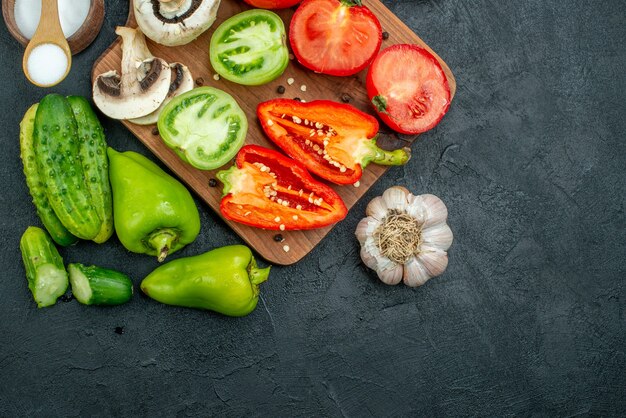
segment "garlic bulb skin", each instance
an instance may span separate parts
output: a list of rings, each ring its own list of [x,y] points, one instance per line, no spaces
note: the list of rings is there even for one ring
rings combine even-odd
[[[407,213],[414,218],[422,225],[428,216],[428,211],[423,200],[422,196],[415,196],[410,193],[407,197],[408,204],[407,207]]]
[[[447,267],[448,263],[448,258],[446,252],[438,249],[426,247],[422,247],[422,252],[415,258],[429,271],[431,278],[441,275]]]
[[[416,287],[425,284],[429,279],[443,274],[448,264],[447,251],[453,240],[453,234],[446,222],[448,213],[446,206],[437,196],[431,194],[413,195],[405,187],[395,186],[386,190],[382,195],[371,200],[366,209],[367,217],[361,220],[356,229],[355,234],[361,246],[361,257],[365,265],[374,270],[382,282],[389,285],[394,285],[402,281],[409,287]]]
[[[407,286],[411,287],[415,287],[420,286],[426,283],[431,277],[429,272],[414,256],[404,265],[403,276],[403,281]]]
[[[394,209],[405,213],[408,202],[407,201],[407,193],[406,189],[396,186],[386,189],[382,196],[382,199],[388,209]]]
[[[424,245],[433,247],[443,251],[445,251],[451,246],[453,239],[453,234],[449,226],[445,223],[440,223],[430,227],[426,228],[422,230],[422,238]]]
[[[366,215],[373,218],[377,219],[379,221],[383,219],[387,215],[388,209],[382,197],[378,196],[380,197],[376,197],[370,201],[366,209]]]
[[[392,262],[384,269],[377,270],[378,278],[384,283],[388,285],[397,285],[401,281],[403,277],[403,273],[404,269],[402,265]]]
[[[373,231],[366,235],[366,239],[361,244],[361,250],[360,254],[363,261],[366,266],[376,271],[380,280],[386,284],[393,285],[397,284],[402,280],[403,274],[403,266],[393,261],[381,254],[373,236]],[[373,218],[364,218],[359,225],[361,229],[360,233],[364,233],[363,229],[374,231],[380,226],[380,222]]]
[[[448,213],[447,209],[445,205],[441,199],[434,195],[430,194],[421,195],[423,205],[427,211],[425,220],[424,227],[425,228],[441,223],[445,223],[447,219]]]
[[[381,225],[380,221],[370,216],[362,219],[357,226],[355,234],[359,243],[363,246],[368,236],[371,236],[377,228]]]

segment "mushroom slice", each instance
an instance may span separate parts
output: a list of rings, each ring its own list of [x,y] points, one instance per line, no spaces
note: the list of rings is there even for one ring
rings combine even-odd
[[[156,123],[163,108],[170,102],[172,98],[191,90],[194,86],[194,81],[188,68],[184,65],[180,63],[173,63],[169,65],[172,75],[169,91],[167,96],[157,110],[145,116],[129,120],[130,122],[141,125],[147,125]]]
[[[145,38],[140,30],[124,27],[117,27],[116,32],[122,39],[122,50],[121,77],[115,70],[103,73],[97,77],[93,85],[93,100],[97,107],[106,115],[114,119],[128,119],[141,117],[149,114],[157,109],[167,96],[170,87],[171,75],[168,65],[164,60],[154,57],[147,48]]]
[[[221,0],[133,0],[134,14],[139,27],[148,38],[163,45],[170,46],[184,45],[194,40],[209,28],[215,20]]]

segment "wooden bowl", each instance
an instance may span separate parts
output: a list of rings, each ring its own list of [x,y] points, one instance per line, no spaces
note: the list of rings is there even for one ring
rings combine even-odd
[[[71,36],[67,40],[71,50],[72,54],[76,54],[84,50],[87,46],[91,44],[99,32],[103,23],[104,17],[104,0],[91,0],[91,5],[86,18],[81,27]],[[5,23],[11,35],[21,44],[25,47],[29,41],[20,31],[15,20],[14,12],[15,8],[15,0],[2,0],[2,12]]]

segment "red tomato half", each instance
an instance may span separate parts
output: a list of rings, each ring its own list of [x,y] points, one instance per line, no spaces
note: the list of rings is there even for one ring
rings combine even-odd
[[[294,54],[302,65],[316,72],[338,76],[353,75],[365,68],[372,60],[379,49],[382,41],[382,32],[380,24],[375,15],[365,6],[360,5],[360,0],[353,3],[347,0],[304,0],[291,19],[289,38]]]
[[[434,127],[442,118],[448,110],[450,103],[450,92],[447,79],[437,59],[425,49],[416,45],[400,44],[391,46],[382,51],[371,64],[367,76],[367,93],[382,120],[395,131],[406,134],[416,134],[424,132]]]
[[[302,0],[243,0],[248,4],[255,7],[259,8],[268,9],[279,9],[291,7],[299,3]]]

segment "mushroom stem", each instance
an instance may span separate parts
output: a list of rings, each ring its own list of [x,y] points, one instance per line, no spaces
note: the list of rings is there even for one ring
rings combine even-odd
[[[122,58],[121,69],[122,67],[121,84],[124,86],[130,86],[137,82],[137,75],[132,71],[127,71],[127,69],[136,68],[137,63],[153,58],[153,56],[148,49],[143,35],[140,31],[127,27],[116,27],[116,34],[122,38]]]
[[[113,119],[130,119],[144,116],[156,110],[167,96],[170,87],[171,75],[168,65],[163,59],[153,57],[148,48],[143,34],[138,30],[126,27],[117,27],[116,32],[122,39],[122,52],[121,77],[114,70],[100,75],[96,78],[93,88],[93,98],[95,103],[102,112]]]

